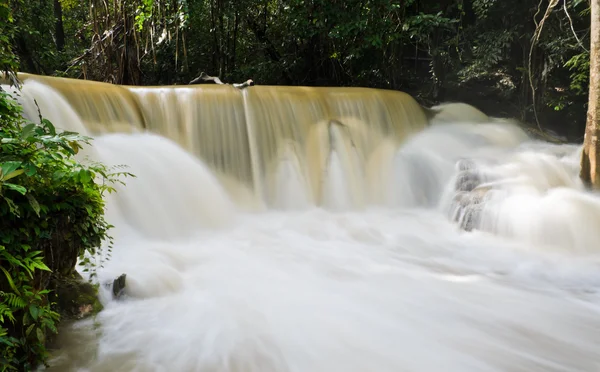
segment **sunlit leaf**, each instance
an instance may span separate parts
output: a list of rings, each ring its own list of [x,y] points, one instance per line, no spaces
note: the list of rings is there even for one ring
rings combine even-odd
[[[22,194],[23,195],[25,195],[27,191],[27,190],[25,187],[11,183],[5,183],[7,182],[0,184],[1,186],[11,190],[13,190]]]
[[[17,171],[20,166],[21,166],[22,162],[18,161],[6,161],[8,162],[1,163],[0,166],[0,180],[6,180],[10,179],[8,177],[12,178],[16,176],[12,173],[16,171]]]

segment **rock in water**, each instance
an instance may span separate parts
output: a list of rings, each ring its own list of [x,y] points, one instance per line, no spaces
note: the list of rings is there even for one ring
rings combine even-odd
[[[450,210],[450,218],[459,224],[460,228],[466,231],[471,231],[478,228],[481,218],[483,207],[491,187],[482,184],[490,179],[489,177],[478,169],[474,161],[467,159],[461,159],[456,163],[456,168],[459,172],[455,178],[454,187],[454,195]]]
[[[456,191],[464,191],[468,192],[472,191],[482,183],[482,175],[476,171],[469,170],[467,171],[463,171],[459,173],[456,179],[455,188]]]
[[[113,298],[117,299],[121,297],[124,293],[126,285],[126,274],[121,274],[120,276],[113,281],[112,290],[113,294]]]
[[[460,159],[456,164],[456,169],[460,171],[468,171],[473,170],[477,168],[475,163],[473,160],[469,159]]]
[[[52,277],[49,288],[53,289],[50,296],[50,300],[56,303],[57,310],[63,319],[80,319],[97,313],[103,309],[97,295],[97,288],[93,285],[82,278],[77,272],[69,276]]]

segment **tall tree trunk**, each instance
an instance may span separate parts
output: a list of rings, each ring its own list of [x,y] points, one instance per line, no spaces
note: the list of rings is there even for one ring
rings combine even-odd
[[[217,36],[215,6],[216,8],[215,1],[210,0],[210,5],[211,29],[213,37],[213,41],[212,66],[213,71],[218,71],[219,64],[218,63],[220,59],[219,52],[219,42]]]
[[[54,5],[55,27],[55,34],[56,46],[58,51],[63,51],[65,43],[65,35],[63,23],[63,14],[61,5],[60,0],[54,0]]]
[[[230,65],[230,72],[235,73],[236,53],[237,41],[238,37],[239,23],[239,14],[237,10],[235,13],[234,23],[234,27],[232,44],[232,49]]]
[[[586,126],[583,150],[581,161],[581,171],[580,176],[583,181],[592,187],[597,189],[600,188],[600,146],[598,141],[598,137],[600,133],[600,0],[591,0],[591,29],[590,36],[591,40],[590,53],[590,64],[589,97]]]

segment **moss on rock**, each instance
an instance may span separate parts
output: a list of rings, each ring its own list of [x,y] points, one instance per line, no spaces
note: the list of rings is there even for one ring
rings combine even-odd
[[[50,295],[50,300],[56,304],[56,310],[61,316],[62,320],[73,319],[81,319],[98,313],[103,308],[98,298],[98,287],[86,281],[75,271],[70,275],[52,277],[50,283],[49,287],[52,291]]]

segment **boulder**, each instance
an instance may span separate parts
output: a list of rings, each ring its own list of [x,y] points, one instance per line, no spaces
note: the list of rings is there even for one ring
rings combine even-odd
[[[86,281],[76,272],[68,276],[55,276],[51,277],[49,287],[52,291],[49,296],[49,299],[56,304],[56,311],[61,315],[61,319],[81,319],[98,313],[103,308],[98,298],[98,287]]]

